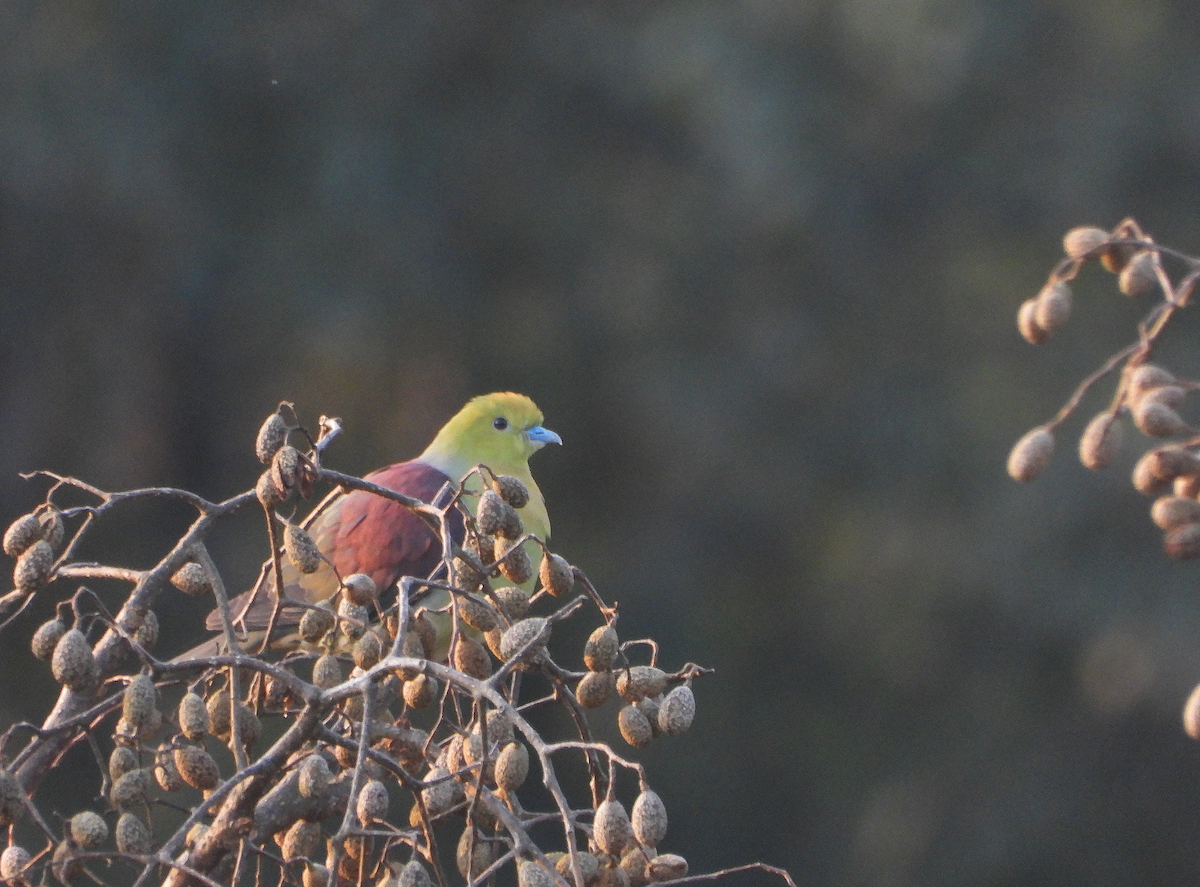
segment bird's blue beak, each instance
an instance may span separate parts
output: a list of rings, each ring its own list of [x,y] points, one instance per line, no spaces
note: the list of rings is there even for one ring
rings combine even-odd
[[[550,443],[562,445],[562,440],[559,435],[554,432],[539,426],[533,426],[525,433],[530,441],[539,445],[539,447]]]

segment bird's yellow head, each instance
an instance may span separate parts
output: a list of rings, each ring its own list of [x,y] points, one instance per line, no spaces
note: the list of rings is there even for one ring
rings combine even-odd
[[[478,396],[472,400],[441,429],[419,460],[442,471],[453,480],[458,480],[478,464],[484,464],[499,474],[509,474],[529,482],[528,458],[547,443],[562,443],[558,435],[542,427],[543,414],[527,396],[508,392]]]

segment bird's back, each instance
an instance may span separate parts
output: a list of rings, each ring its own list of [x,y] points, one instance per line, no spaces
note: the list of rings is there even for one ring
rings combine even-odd
[[[402,576],[428,577],[441,562],[441,543],[427,525],[403,504],[363,491],[332,494],[304,524],[319,549],[331,559],[338,574],[325,564],[312,574],[301,574],[284,558],[282,567],[285,597],[311,604],[330,598],[338,589],[337,574],[344,577],[354,573],[367,573],[384,593]],[[430,504],[450,479],[445,474],[419,461],[413,460],[388,466],[367,475],[364,479]],[[245,631],[265,629],[275,603],[274,569],[268,563],[254,588],[231,601],[232,616]],[[462,517],[454,510],[450,516],[451,530],[456,542],[461,542],[463,531]],[[303,612],[301,608],[285,608],[280,619],[281,625],[296,624]],[[210,630],[221,629],[219,612],[209,615],[207,625]]]

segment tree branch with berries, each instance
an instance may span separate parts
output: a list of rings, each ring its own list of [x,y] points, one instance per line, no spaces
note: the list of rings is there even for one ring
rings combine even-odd
[[[46,663],[62,691],[41,724],[12,724],[0,737],[0,824],[8,828],[8,846],[0,855],[0,878],[10,883],[217,885],[440,887],[481,884],[503,869],[513,870],[521,887],[624,887],[709,880],[746,870],[766,872],[795,887],[788,873],[762,864],[691,876],[684,856],[665,851],[667,808],[643,766],[594,736],[597,717],[613,718],[632,750],[689,731],[697,708],[692,684],[710,670],[691,663],[665,669],[654,642],[619,640],[618,613],[583,572],[523,529],[520,513],[529,496],[521,481],[480,466],[431,505],[324,466],[325,451],[342,426],[326,418],[311,436],[287,403],[266,420],[255,445],[265,468],[253,489],[219,503],[170,487],[109,493],[78,479],[40,471],[28,478],[48,484],[43,501],[4,533],[3,550],[15,560],[12,591],[0,598],[0,618],[7,633],[27,632],[31,656]],[[322,485],[385,497],[410,509],[438,535],[441,562],[429,577],[405,577],[392,589],[378,589],[367,574],[343,575],[332,599],[304,607],[291,648],[280,649],[282,596],[261,642],[244,635],[207,542],[214,528],[239,512],[258,507],[265,516],[271,545],[263,576],[313,572],[328,560],[297,515]],[[192,524],[148,570],[79,559],[82,542],[134,502],[193,509]],[[204,653],[160,660],[155,607],[170,606],[173,595],[207,596],[219,617],[221,635]],[[94,751],[93,803],[52,823],[40,779],[70,748],[82,743]],[[581,652],[559,649],[556,626],[589,617],[598,621]],[[128,588],[115,612],[83,583],[101,581]],[[37,627],[26,624],[31,603],[47,598],[56,601],[55,616]],[[532,540],[543,550],[537,577],[523,547]],[[449,651],[441,655],[436,624],[449,625]],[[551,720],[569,725],[561,736],[534,725]],[[566,719],[541,718],[546,708],[560,708]],[[472,480],[485,489],[467,496]]]
[[[1095,227],[1075,227],[1064,236],[1065,257],[1054,267],[1040,292],[1020,305],[1016,323],[1023,338],[1039,346],[1062,328],[1071,315],[1073,298],[1070,284],[1085,266],[1093,263],[1116,275],[1119,291],[1132,298],[1155,295],[1159,297],[1137,326],[1137,337],[1082,380],[1055,417],[1023,435],[1009,454],[1007,470],[1014,479],[1026,483],[1039,477],[1052,459],[1057,434],[1092,389],[1108,380],[1114,389],[1108,406],[1089,420],[1078,441],[1080,462],[1092,471],[1108,468],[1123,447],[1127,424],[1148,438],[1165,441],[1146,450],[1136,463],[1130,480],[1137,491],[1153,499],[1149,517],[1162,532],[1164,553],[1180,561],[1200,557],[1200,435],[1179,412],[1190,392],[1200,387],[1200,382],[1180,377],[1152,359],[1170,324],[1191,303],[1200,274],[1200,259],[1154,242],[1133,219],[1126,219],[1109,232]],[[1200,685],[1184,704],[1183,721],[1188,735],[1200,742]]]

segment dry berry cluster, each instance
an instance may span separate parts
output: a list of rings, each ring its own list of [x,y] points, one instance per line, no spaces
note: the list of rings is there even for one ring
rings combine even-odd
[[[653,641],[619,641],[616,608],[607,606],[585,574],[523,531],[520,513],[529,496],[521,482],[478,467],[436,508],[323,466],[321,455],[340,427],[324,419],[316,441],[288,414],[290,406],[267,418],[255,449],[266,468],[253,490],[216,504],[185,491],[157,487],[109,494],[79,480],[41,472],[51,483],[44,503],[5,532],[3,550],[14,559],[14,590],[0,599],[2,627],[14,631],[32,600],[51,594],[58,601],[55,617],[32,631],[31,652],[46,663],[63,690],[43,725],[15,724],[0,737],[0,825],[9,826],[9,843],[0,856],[0,878],[10,883],[83,882],[183,885],[281,884],[422,887],[475,884],[507,870],[524,887],[631,887],[689,877],[685,859],[661,850],[667,833],[667,809],[640,766],[593,737],[591,720],[606,702],[626,741],[636,747],[689,730],[697,707],[690,684],[706,670],[692,664],[665,671]],[[379,589],[363,573],[341,577],[336,595],[307,609],[298,626],[271,625],[261,642],[237,635],[220,571],[204,545],[213,527],[236,512],[259,504],[267,517],[273,551],[264,569],[279,571],[285,559],[304,574],[328,562],[290,509],[323,484],[386,496],[410,508],[439,533],[443,564],[429,580],[403,579],[399,589]],[[82,561],[75,554],[92,529],[135,500],[187,502],[197,516],[178,542],[148,571]],[[222,616],[222,648],[165,662],[153,655],[159,629],[154,610],[176,594],[209,596]],[[97,751],[93,807],[53,822],[37,789],[44,771],[80,741]],[[555,649],[555,627],[589,612],[601,622],[582,649],[583,671],[568,667],[581,651]],[[570,734],[554,739],[535,729],[529,717],[550,706],[565,712]],[[79,581],[114,580],[130,590],[116,614]],[[559,773],[565,767],[585,775],[583,797],[569,797]],[[289,652],[264,654],[288,630],[295,635]],[[526,548],[531,538],[543,552],[537,578]]]
[[[1072,228],[1063,239],[1066,257],[1054,268],[1041,292],[1021,305],[1016,322],[1021,333],[1032,344],[1041,344],[1066,323],[1071,313],[1072,296],[1069,284],[1087,262],[1095,262],[1118,276],[1118,288],[1130,298],[1158,293],[1161,297],[1139,324],[1137,341],[1115,354],[1081,384],[1052,421],[1031,430],[1018,441],[1009,455],[1008,472],[1014,479],[1027,483],[1040,475],[1053,455],[1056,430],[1073,413],[1089,390],[1108,375],[1116,374],[1116,388],[1109,406],[1090,420],[1078,441],[1080,461],[1092,471],[1109,466],[1122,447],[1126,421],[1147,437],[1172,441],[1148,449],[1136,463],[1132,476],[1133,487],[1153,500],[1150,517],[1163,532],[1164,550],[1175,559],[1200,558],[1200,433],[1181,414],[1189,393],[1200,387],[1200,382],[1183,378],[1150,361],[1161,338],[1176,313],[1190,304],[1200,273],[1200,260],[1155,243],[1129,218],[1109,232],[1093,227]],[[1183,716],[1186,733],[1200,742],[1200,689],[1198,685],[1185,705]]]
[[[1200,383],[1178,377],[1150,360],[1164,331],[1176,313],[1190,303],[1200,272],[1200,261],[1155,243],[1129,218],[1110,232],[1089,226],[1072,229],[1064,238],[1065,259],[1054,269],[1039,295],[1024,302],[1018,313],[1018,328],[1029,342],[1040,345],[1068,321],[1072,300],[1070,284],[1086,263],[1095,262],[1118,276],[1119,290],[1132,298],[1157,293],[1162,296],[1139,325],[1138,340],[1109,359],[1097,372],[1085,379],[1053,420],[1031,430],[1014,446],[1008,461],[1008,473],[1018,481],[1031,481],[1044,471],[1054,451],[1056,430],[1073,413],[1088,390],[1110,374],[1116,374],[1116,387],[1110,404],[1087,423],[1079,442],[1079,458],[1088,469],[1099,470],[1109,466],[1122,447],[1127,422],[1145,436],[1171,442],[1151,448],[1138,460],[1131,479],[1137,491],[1156,498],[1151,508],[1151,519],[1163,530],[1165,551],[1175,559],[1200,557],[1200,437],[1180,412],[1188,396]]]

